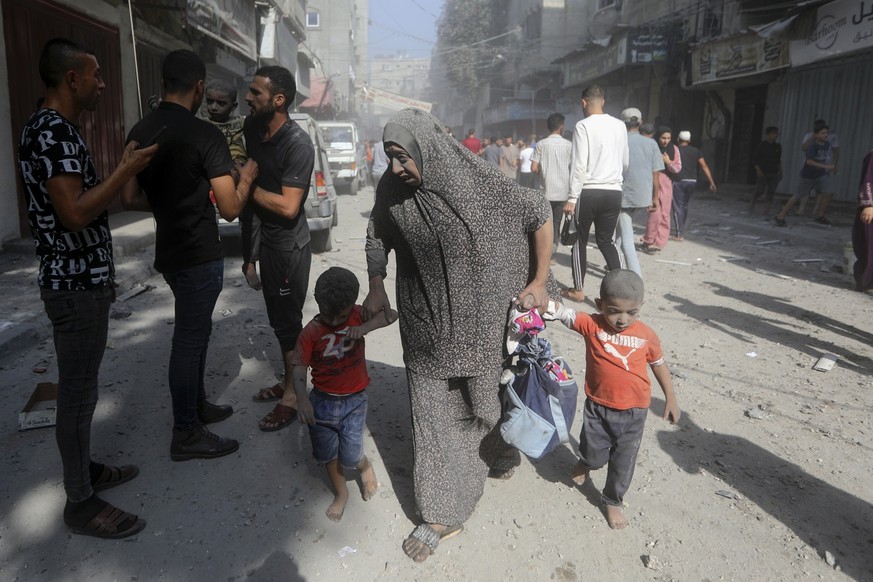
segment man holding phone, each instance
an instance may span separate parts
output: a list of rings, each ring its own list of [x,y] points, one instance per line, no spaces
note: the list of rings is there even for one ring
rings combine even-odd
[[[218,128],[194,115],[204,99],[205,64],[194,52],[179,49],[168,54],[162,64],[163,102],[131,130],[127,141],[158,141],[160,154],[124,189],[123,200],[126,208],[153,211],[156,222],[155,269],[163,274],[175,297],[175,323],[169,367],[169,385],[172,399],[174,423],[170,454],[173,461],[216,458],[236,452],[238,441],[212,434],[204,425],[224,420],[234,412],[231,406],[214,404],[206,400],[204,381],[206,357],[212,325],[212,312],[223,286],[224,256],[213,205],[208,194],[212,188],[220,215],[229,222],[237,217],[248,199],[252,181],[257,174],[257,164],[252,160],[238,167],[239,179],[237,185],[232,174],[234,166],[226,140]]]

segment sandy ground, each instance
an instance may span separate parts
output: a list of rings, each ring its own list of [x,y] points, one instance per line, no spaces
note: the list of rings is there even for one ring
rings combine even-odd
[[[228,259],[224,290],[216,309],[208,367],[208,389],[218,401],[234,404],[236,413],[213,430],[241,441],[239,453],[214,461],[170,462],[171,410],[165,381],[173,318],[171,293],[159,276],[150,281],[155,289],[114,306],[110,341],[101,372],[101,396],[92,432],[95,459],[140,464],[139,478],[102,496],[149,521],[143,533],[120,542],[69,535],[60,518],[64,497],[53,429],[17,432],[17,415],[36,382],[57,378],[50,341],[0,361],[0,452],[5,460],[0,489],[0,580],[501,580],[873,580],[873,486],[870,479],[873,390],[873,298],[850,291],[849,279],[832,268],[840,265],[849,220],[827,230],[794,218],[789,229],[777,229],[743,213],[745,204],[730,197],[701,196],[692,202],[689,240],[670,244],[659,257],[641,256],[648,293],[642,317],[661,334],[684,415],[677,427],[660,419],[664,403],[656,386],[633,484],[625,499],[630,528],[610,531],[597,505],[605,474],[594,472],[591,486],[573,487],[569,479],[579,425],[571,443],[537,463],[525,461],[510,481],[489,481],[477,511],[461,536],[444,542],[424,564],[413,564],[399,547],[416,522],[411,478],[412,446],[404,371],[397,327],[375,331],[367,340],[372,381],[366,450],[381,482],[381,491],[368,503],[353,493],[341,524],[330,522],[323,513],[331,499],[323,469],[312,460],[308,435],[297,424],[277,433],[260,433],[255,423],[271,406],[252,402],[250,394],[274,381],[280,358],[258,294],[243,286],[237,259]],[[331,265],[348,266],[364,281],[363,232],[372,196],[369,188],[356,197],[342,196],[336,251],[314,257],[312,278]],[[584,366],[583,340],[558,324],[545,333],[582,378]],[[601,254],[592,249],[587,295],[596,296],[602,269]],[[826,351],[841,358],[831,372],[813,371],[813,363]],[[569,259],[564,248],[554,273],[562,284],[570,283]],[[315,302],[309,301],[304,316],[315,315]],[[44,363],[47,373],[31,372]]]

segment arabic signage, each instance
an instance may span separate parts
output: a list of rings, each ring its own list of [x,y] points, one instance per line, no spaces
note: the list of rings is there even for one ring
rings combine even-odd
[[[762,38],[755,34],[745,34],[727,39],[710,42],[695,48],[692,53],[692,85],[752,75],[787,67],[789,66],[789,45],[779,34],[770,38]]]
[[[799,66],[847,53],[873,48],[873,0],[836,0],[817,9],[814,29],[806,39],[791,42],[790,50],[792,66]]]
[[[666,61],[668,45],[666,36],[662,34],[636,34],[629,37],[628,42],[628,64],[645,64],[655,62],[661,62]]]
[[[375,88],[368,86],[362,86],[361,90],[363,94],[363,102],[372,104],[394,110],[399,110],[410,107],[420,109],[430,113],[432,107],[432,103],[416,100],[402,96],[398,94]]]
[[[257,56],[255,3],[251,0],[187,0],[187,10],[186,14],[188,24],[253,61]]]
[[[610,44],[606,49],[596,48],[590,49],[582,53],[565,64],[565,86],[579,85],[594,79],[619,68],[627,62],[627,37],[622,37],[615,42]]]

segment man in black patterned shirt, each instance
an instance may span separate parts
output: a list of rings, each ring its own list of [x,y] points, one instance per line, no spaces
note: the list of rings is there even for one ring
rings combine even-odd
[[[132,480],[139,472],[135,465],[116,467],[93,462],[90,457],[90,430],[98,395],[98,372],[107,341],[109,307],[114,298],[114,269],[107,209],[124,185],[149,163],[158,146],[136,150],[136,142],[126,146],[118,166],[103,182],[97,174],[94,163],[77,125],[82,111],[94,111],[105,86],[93,51],[65,39],[52,39],[43,47],[38,69],[46,88],[46,100],[24,125],[19,148],[19,171],[28,203],[28,215],[39,261],[38,281],[45,310],[52,323],[58,367],[56,439],[62,461],[66,502],[63,519],[74,533],[105,538],[122,538],[142,531],[145,521],[98,498],[95,492]]]

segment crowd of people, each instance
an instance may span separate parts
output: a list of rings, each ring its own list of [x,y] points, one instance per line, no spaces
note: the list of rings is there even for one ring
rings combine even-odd
[[[412,413],[415,500],[421,520],[401,545],[414,561],[424,561],[442,541],[461,533],[483,493],[486,478],[510,479],[521,457],[501,436],[500,378],[507,355],[505,337],[509,309],[535,310],[581,333],[586,339],[585,410],[577,465],[567,469],[580,485],[593,470],[608,466],[602,497],[605,520],[616,530],[629,525],[620,508],[630,483],[651,394],[647,365],[665,394],[664,419],[677,423],[680,412],[657,334],[638,320],[645,290],[637,261],[623,262],[613,238],[620,235],[624,256],[634,251],[631,214],[648,208],[653,235],[643,246],[662,248],[670,227],[668,185],[673,202],[674,239],[681,240],[690,194],[682,189],[682,167],[700,168],[715,191],[711,173],[685,130],[674,147],[670,128],[647,128],[638,109],[625,109],[621,121],[604,113],[604,90],[592,85],[581,94],[586,117],[575,125],[572,142],[562,137],[564,118],[559,113],[548,117],[549,137],[515,143],[510,135],[483,145],[472,132],[459,143],[433,115],[411,108],[394,114],[366,155],[376,192],[366,234],[367,296],[358,305],[359,283],[354,273],[336,266],[319,274],[314,288],[318,314],[304,326],[302,312],[310,280],[311,252],[303,205],[309,192],[315,154],[310,136],[287,115],[297,93],[293,75],[281,66],[261,67],[255,72],[245,97],[251,114],[239,118],[234,84],[206,81],[206,66],[196,54],[186,50],[171,51],[162,62],[163,101],[130,130],[118,167],[101,182],[77,125],[81,112],[95,110],[104,85],[95,53],[71,40],[55,39],[44,45],[39,67],[47,98],[24,127],[18,156],[38,258],[41,295],[54,330],[59,389],[56,437],[63,467],[66,502],[62,518],[74,533],[118,539],[141,532],[146,521],[101,499],[96,492],[128,482],[139,474],[136,465],[111,466],[91,460],[90,431],[97,398],[98,372],[106,344],[109,306],[114,299],[114,270],[107,208],[120,194],[124,207],[152,211],[156,224],[155,265],[174,295],[175,321],[167,376],[173,415],[170,455],[172,461],[219,458],[237,451],[240,444],[206,428],[233,415],[233,408],[208,401],[205,378],[212,312],[223,286],[224,260],[214,213],[228,220],[241,216],[244,244],[243,272],[252,288],[260,288],[285,369],[281,382],[256,392],[255,401],[279,401],[260,423],[261,430],[278,430],[296,420],[308,425],[314,458],[325,467],[334,495],[326,517],[339,522],[349,499],[343,469],[359,470],[363,499],[374,496],[379,482],[363,450],[369,380],[364,351],[364,335],[398,321]],[[592,226],[608,267],[593,314],[576,313],[560,300],[583,301],[588,229]],[[550,272],[559,220],[576,223],[572,288],[560,290]],[[855,235],[868,246],[855,271],[870,284],[873,159],[870,155]],[[394,253],[394,309],[385,285]],[[209,121],[195,115],[205,98]]]

